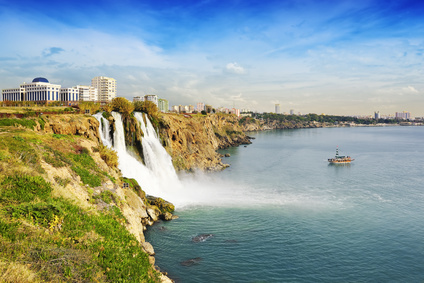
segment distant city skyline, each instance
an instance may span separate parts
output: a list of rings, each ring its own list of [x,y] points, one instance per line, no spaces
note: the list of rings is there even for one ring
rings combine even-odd
[[[0,33],[2,37],[0,48],[0,89],[12,88],[37,76],[45,77],[61,86],[90,85],[90,78],[97,76],[114,77],[119,83],[117,94],[130,100],[135,96],[156,94],[167,99],[171,105],[190,104],[198,100],[218,107],[226,105],[241,109],[246,108],[262,112],[274,112],[276,104],[281,104],[281,112],[295,109],[296,113],[323,113],[331,115],[372,115],[377,109],[381,113],[408,111],[414,116],[424,116],[424,2],[420,1],[384,1],[380,0],[310,1],[275,0],[265,1],[176,1],[168,2],[147,0],[141,1],[30,1],[25,0],[11,1],[0,0]]]

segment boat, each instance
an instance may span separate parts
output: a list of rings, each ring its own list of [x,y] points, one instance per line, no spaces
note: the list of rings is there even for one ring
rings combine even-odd
[[[349,163],[355,160],[349,156],[345,156],[339,155],[338,150],[338,145],[336,149],[336,154],[334,158],[329,158],[328,161],[329,162],[333,164],[344,164]]]

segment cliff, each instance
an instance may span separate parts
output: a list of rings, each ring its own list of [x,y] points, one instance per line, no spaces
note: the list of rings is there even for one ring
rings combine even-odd
[[[115,152],[101,145],[99,141],[98,122],[94,117],[83,115],[44,115],[40,117],[20,119],[0,119],[0,239],[2,243],[0,247],[0,281],[13,282],[56,282],[67,281],[90,282],[116,282],[120,281],[145,282],[170,282],[169,278],[158,272],[154,267],[154,251],[151,245],[145,241],[143,231],[160,218],[168,219],[172,218],[173,206],[158,198],[147,197],[135,180],[125,179],[117,168],[117,157]],[[130,185],[124,188],[124,182]]]
[[[260,131],[278,129],[290,129],[311,128],[316,128],[330,126],[330,123],[322,123],[314,121],[292,121],[264,120],[260,120],[247,117],[240,120],[239,123],[242,130],[244,132]]]
[[[174,167],[178,170],[192,170],[196,169],[205,170],[220,170],[229,166],[222,163],[221,155],[216,152],[217,149],[223,149],[232,146],[237,146],[241,144],[247,144],[251,143],[249,137],[244,134],[243,129],[239,126],[238,119],[235,115],[215,114],[211,114],[206,116],[200,115],[194,115],[162,114],[159,119],[160,131],[160,135],[164,146],[173,159]]]

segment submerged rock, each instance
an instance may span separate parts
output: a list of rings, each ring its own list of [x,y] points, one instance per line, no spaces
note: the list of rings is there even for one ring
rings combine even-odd
[[[181,265],[184,266],[190,266],[194,265],[199,264],[202,259],[201,257],[198,257],[191,259],[180,262]]]
[[[210,238],[214,236],[213,234],[201,234],[192,238],[192,241],[196,243],[201,242],[203,242]]]

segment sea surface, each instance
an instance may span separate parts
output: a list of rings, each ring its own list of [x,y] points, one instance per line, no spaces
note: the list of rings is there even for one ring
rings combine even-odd
[[[187,201],[178,204],[176,213],[181,218],[168,222],[160,222],[149,228],[146,234],[146,240],[152,243],[156,252],[156,264],[177,282],[424,282],[424,127],[358,127],[354,128],[332,128],[281,130],[252,133],[254,144],[229,149],[221,153],[230,153],[231,157],[223,159],[232,166],[221,172],[206,174],[190,174],[179,177],[183,186],[180,194],[186,194]],[[336,145],[342,155],[349,155],[356,160],[351,165],[329,165],[326,159],[335,156]],[[193,242],[192,238],[202,234],[213,234],[203,241]]]

